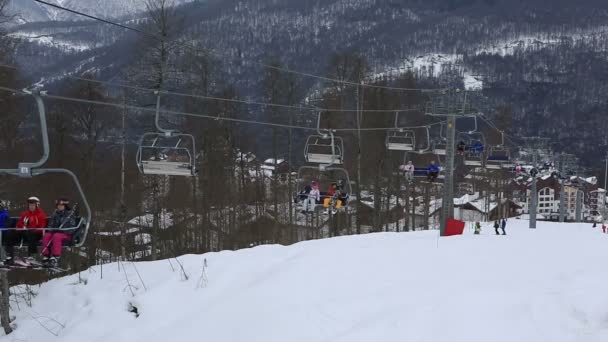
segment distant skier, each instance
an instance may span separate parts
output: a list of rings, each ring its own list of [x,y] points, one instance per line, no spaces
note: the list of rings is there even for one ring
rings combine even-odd
[[[427,169],[427,180],[432,183],[433,182],[436,180],[439,174],[440,169],[439,168],[435,163],[435,161],[431,161]]]
[[[412,162],[413,161],[408,161],[408,163],[400,166],[401,171],[403,171],[407,182],[410,183],[412,183],[414,179],[414,175],[415,167]]]
[[[607,227],[605,223],[605,221],[602,225],[602,229],[603,233],[606,233]]]
[[[505,229],[507,224],[507,222],[506,218],[503,218],[501,223],[502,235],[506,235],[506,233]]]
[[[479,235],[481,231],[481,226],[480,222],[476,222],[475,224],[474,233],[475,235]]]
[[[494,227],[496,235],[500,235],[499,231],[500,225],[499,220],[496,220],[494,223]]]

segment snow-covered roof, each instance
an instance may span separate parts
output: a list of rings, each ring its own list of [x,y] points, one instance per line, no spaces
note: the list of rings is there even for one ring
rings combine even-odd
[[[270,165],[274,165],[275,163],[275,159],[273,158],[269,158],[264,161],[264,164]],[[286,161],[283,159],[277,159],[276,162],[277,165],[282,163]]]
[[[454,205],[457,206],[463,205],[470,202],[478,199],[480,194],[476,193],[473,195],[471,195],[467,194],[459,198],[455,198],[454,201]]]
[[[480,79],[480,77],[470,75],[465,73],[464,76],[464,86],[465,90],[482,90],[483,88],[483,80]]]
[[[141,227],[149,228],[153,227],[154,220],[154,216],[152,213],[138,216],[128,221],[129,224],[134,225]],[[173,214],[165,209],[163,209],[160,214],[159,221],[159,226],[162,230],[170,227],[174,225],[173,218]]]
[[[361,198],[360,203],[374,209],[374,194],[369,191],[361,191]],[[398,196],[391,195],[389,202],[389,210],[394,209],[398,204],[403,205],[403,199],[396,197]],[[382,211],[386,209],[386,202],[381,207]],[[384,202],[387,196],[382,196],[382,202]]]
[[[597,184],[597,177],[589,177],[585,179],[585,181],[591,184]]]
[[[102,232],[98,232],[94,233],[97,235],[104,236],[120,236],[122,232],[120,231],[109,231],[111,232],[105,231],[100,231]],[[136,232],[138,232],[140,229],[136,227],[132,228],[130,228],[125,230],[125,233],[128,234]]]
[[[483,213],[487,213],[492,211],[493,210],[498,206],[498,202],[490,202],[489,204],[488,211],[486,211],[486,199],[484,198],[485,199],[481,199],[469,202],[469,204],[476,208],[479,211]]]
[[[247,163],[250,163],[257,159],[256,158],[256,157],[253,153],[247,152],[248,153],[238,152],[236,154],[235,162],[236,160],[237,164],[243,161]]]

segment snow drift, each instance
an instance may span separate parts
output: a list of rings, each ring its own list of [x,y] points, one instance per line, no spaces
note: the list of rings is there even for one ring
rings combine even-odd
[[[306,242],[287,247],[265,246],[234,252],[225,252],[180,257],[187,279],[175,259],[137,264],[141,282],[132,263],[104,265],[103,271],[97,266],[82,274],[87,282],[78,282],[77,275],[51,281],[37,288],[32,307],[11,305],[17,329],[11,336],[0,337],[0,341],[53,341],[74,342],[143,341],[147,342],[190,341],[304,342],[319,341],[493,341],[608,341],[608,235],[588,224],[539,223],[539,229],[529,230],[526,221],[510,220],[506,236],[496,236],[490,227],[485,227],[479,237],[467,230],[463,236],[438,239],[436,231],[361,235]],[[206,277],[201,278],[205,258],[207,262]]]

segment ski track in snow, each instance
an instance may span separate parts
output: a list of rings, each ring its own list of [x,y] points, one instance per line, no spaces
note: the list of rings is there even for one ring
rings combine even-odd
[[[539,222],[537,230],[529,230],[527,221],[512,219],[508,221],[507,236],[496,236],[488,223],[477,237],[468,229],[463,236],[437,239],[437,231],[370,234],[304,242],[290,246],[267,245],[248,249],[179,257],[191,279],[184,280],[174,260],[175,273],[166,260],[136,264],[148,290],[144,290],[132,263],[123,263],[124,271],[115,264],[104,264],[102,280],[100,265],[82,273],[88,284],[78,284],[78,275],[57,279],[33,288],[38,293],[31,308],[23,303],[11,306],[17,328],[13,335],[0,337],[0,341],[20,341],[105,342],[109,341],[150,342],[183,341],[337,342],[390,341],[474,341],[511,342],[516,341],[591,342],[608,340],[608,274],[604,265],[608,257],[608,235],[588,224],[566,224]],[[206,288],[197,288],[204,258],[208,263]],[[139,318],[127,311],[130,303],[138,308]],[[127,273],[135,294],[132,298],[123,272]],[[54,337],[41,324],[58,334]]]

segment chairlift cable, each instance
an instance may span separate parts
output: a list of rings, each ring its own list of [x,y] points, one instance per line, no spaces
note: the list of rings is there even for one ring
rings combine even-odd
[[[163,113],[171,115],[195,117],[217,121],[223,121],[253,124],[276,127],[297,129],[311,131],[317,131],[316,127],[283,124],[253,120],[219,117],[211,115],[163,109]],[[48,94],[48,92],[45,97],[52,99],[72,102],[108,106],[124,109],[154,113],[156,113],[156,108],[151,108],[125,104],[94,100],[81,99],[72,97]],[[373,127],[369,128],[361,128],[360,131],[384,131],[394,129],[394,127]],[[21,90],[0,86],[0,91],[2,91],[25,95],[26,93]],[[357,131],[357,128],[333,128],[330,130],[341,132]],[[441,122],[403,128],[425,128],[434,126],[443,123]]]
[[[280,104],[246,100],[226,98],[215,96],[202,95],[163,90],[162,94],[206,100],[223,102],[238,103],[250,105],[303,110],[348,113],[356,113],[358,110],[354,109],[327,108],[304,106]],[[155,93],[159,91],[158,89],[148,88],[117,82],[105,81],[82,77],[67,74],[61,76],[63,77],[75,80],[84,81],[114,87],[128,89],[145,92]],[[381,113],[410,112],[421,111],[422,107],[413,107],[402,109],[373,109],[359,110],[365,113]],[[0,64],[0,67],[18,70],[18,67],[12,65]],[[46,75],[53,76],[50,72],[45,72]]]

